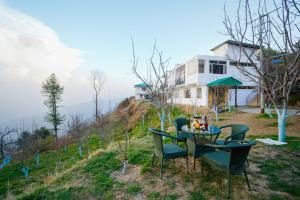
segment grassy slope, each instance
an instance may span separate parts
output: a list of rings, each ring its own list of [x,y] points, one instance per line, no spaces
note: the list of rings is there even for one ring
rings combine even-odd
[[[151,135],[147,134],[147,127],[159,127],[159,122],[153,108],[139,109],[144,106],[132,103],[127,107],[130,107],[131,137],[131,142],[129,154],[129,165],[125,175],[121,175],[122,157],[115,141],[105,149],[101,149],[99,137],[95,135],[90,137],[85,144],[85,150],[88,142],[91,150],[90,155],[85,154],[83,159],[78,156],[78,145],[72,145],[68,147],[68,151],[65,155],[62,149],[58,151],[48,152],[41,155],[41,166],[35,168],[31,159],[30,179],[26,180],[22,177],[19,164],[13,164],[2,170],[0,178],[0,194],[16,197],[20,199],[137,199],[224,199],[226,183],[224,173],[215,171],[205,164],[204,169],[205,175],[201,177],[199,163],[197,163],[196,170],[192,169],[192,158],[190,158],[190,165],[189,174],[186,174],[184,160],[179,159],[175,163],[166,161],[163,180],[159,179],[159,168],[157,159],[155,166],[151,167],[151,159],[153,146]],[[250,181],[254,191],[248,193],[243,176],[236,176],[233,180],[233,199],[242,199],[246,198],[255,199],[300,199],[298,187],[300,183],[300,159],[291,153],[299,150],[300,142],[298,137],[288,137],[289,145],[284,147],[266,147],[260,144],[256,145],[251,152],[249,169]],[[61,157],[63,167],[55,171],[57,157]],[[176,108],[172,114],[172,117],[180,115],[180,110]],[[113,131],[122,134],[122,127],[116,127]],[[142,124],[141,113],[145,113],[145,125]],[[7,179],[11,181],[7,192]],[[173,125],[167,123],[167,127]],[[221,116],[226,121],[225,117]]]

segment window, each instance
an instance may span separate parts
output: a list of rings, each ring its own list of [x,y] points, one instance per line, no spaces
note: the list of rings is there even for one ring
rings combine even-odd
[[[191,98],[191,94],[190,89],[186,89],[184,93],[185,93],[185,98]]]
[[[226,61],[220,61],[210,60],[209,63],[210,69],[210,73],[217,74],[225,74],[227,73],[226,66]]]
[[[202,88],[197,88],[197,98],[202,98]]]
[[[252,67],[253,67],[252,63],[240,62],[236,61],[232,61],[231,60],[230,65],[235,66]]]
[[[144,87],[142,87],[142,91],[146,91],[146,88]]]
[[[175,74],[175,85],[180,85],[185,83],[185,65],[184,65],[180,66],[180,67],[176,69]]]
[[[198,73],[204,73],[205,61],[203,60],[198,60]]]
[[[255,86],[238,86],[238,89],[255,89]]]

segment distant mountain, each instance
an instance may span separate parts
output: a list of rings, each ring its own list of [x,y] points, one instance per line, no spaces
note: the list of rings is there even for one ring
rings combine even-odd
[[[38,114],[28,115],[28,116],[17,119],[10,120],[2,122],[0,125],[2,127],[18,128],[20,130],[27,130],[32,131],[30,130],[34,129],[38,128],[42,126],[50,128],[50,123],[45,122],[44,117],[45,117],[45,113],[36,113]],[[94,114],[94,102],[91,101],[83,103],[77,104],[61,107],[61,114],[65,115],[66,118],[65,123],[69,120],[71,116],[77,114],[81,116],[82,120],[93,120]],[[100,103],[101,113],[105,113],[109,111],[109,100],[105,99],[104,100],[100,100]],[[115,108],[121,101],[123,99],[114,99],[110,101],[110,106],[111,110]],[[64,126],[60,128],[64,129]]]

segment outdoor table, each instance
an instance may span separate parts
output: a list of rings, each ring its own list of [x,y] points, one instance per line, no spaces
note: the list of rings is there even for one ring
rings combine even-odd
[[[195,159],[200,157],[205,153],[215,151],[215,148],[205,146],[205,144],[211,144],[215,143],[215,141],[220,133],[221,133],[221,129],[215,126],[209,126],[208,130],[206,131],[198,130],[188,131],[184,131],[185,133],[189,135],[189,137],[187,140],[188,148],[189,152],[193,155],[194,159],[194,170],[195,168]],[[214,141],[213,138],[212,140],[213,136],[215,136]],[[207,138],[208,136],[209,138],[209,139]]]
[[[213,136],[215,136],[219,135],[221,133],[221,129],[216,126],[210,125],[207,131],[200,130],[186,131],[181,131],[183,132],[187,134],[188,134],[194,138],[194,141],[196,141],[196,144],[201,144],[214,143],[217,137],[213,140],[212,139]],[[210,137],[210,140],[206,138],[209,137]],[[201,137],[198,137],[199,136]]]

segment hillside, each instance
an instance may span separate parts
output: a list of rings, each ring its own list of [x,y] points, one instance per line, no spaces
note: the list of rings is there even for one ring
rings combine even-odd
[[[152,135],[147,132],[148,127],[160,127],[156,112],[148,103],[135,101],[131,99],[122,102],[111,115],[111,125],[105,129],[105,134],[99,134],[98,129],[93,129],[84,139],[69,145],[66,153],[63,148],[56,150],[41,153],[40,165],[36,165],[33,157],[26,161],[30,166],[29,177],[25,179],[21,171],[21,163],[13,162],[0,171],[0,198],[15,199],[221,199],[225,198],[226,178],[225,174],[214,170],[207,165],[204,165],[204,176],[201,176],[201,168],[198,161],[195,170],[191,167],[193,162],[192,156],[189,160],[189,174],[185,174],[185,159],[178,159],[174,162],[170,161],[165,163],[163,180],[159,178],[159,160],[155,161],[154,167],[151,166],[153,147]],[[233,178],[232,188],[232,199],[300,199],[300,194],[297,188],[300,184],[300,161],[299,156],[300,137],[290,136],[288,140],[288,146],[276,147],[267,147],[259,143],[251,150],[249,160],[250,164],[248,168],[250,183],[254,191],[249,192],[243,176],[237,176]],[[267,126],[275,121],[251,114],[245,115],[237,111],[229,113],[221,113],[219,125],[234,121],[243,117],[249,120],[258,120],[266,127],[258,133],[255,128],[248,137],[252,139],[268,135],[274,138],[273,126]],[[130,141],[128,148],[128,168],[122,175],[122,164],[124,153],[126,133],[128,129]],[[190,109],[174,107],[171,118],[190,113]],[[297,129],[299,125],[294,122],[300,118],[292,118],[290,124],[291,130]],[[167,130],[174,134],[173,124],[167,121]],[[83,144],[83,157],[79,155],[78,150],[79,144]],[[207,113],[212,118],[213,114]],[[208,112],[203,110],[200,112]]]

